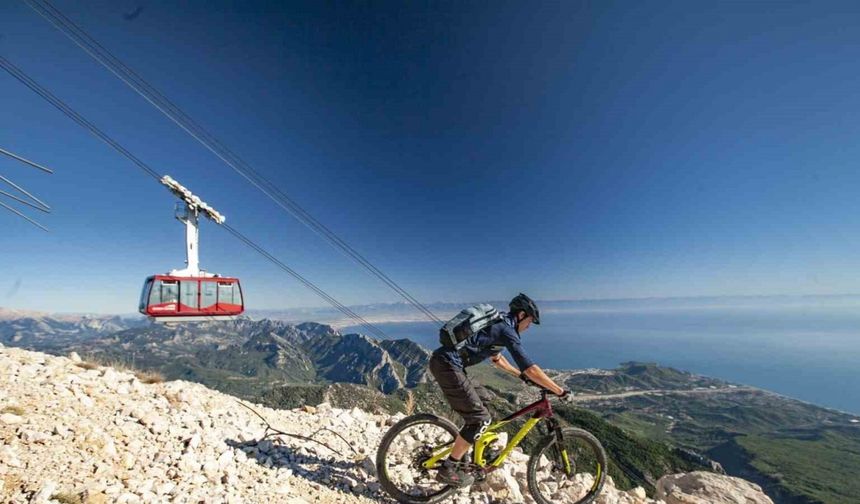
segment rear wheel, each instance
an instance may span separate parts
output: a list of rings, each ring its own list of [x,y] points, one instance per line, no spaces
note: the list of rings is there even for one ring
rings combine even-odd
[[[577,504],[589,504],[598,496],[604,483],[607,464],[605,451],[597,438],[587,431],[576,428],[564,428],[547,436],[542,440],[529,459],[527,469],[527,475],[529,491],[538,504],[566,503]]]
[[[376,466],[380,484],[391,497],[402,503],[427,504],[438,502],[448,497],[455,489],[450,486],[436,481],[437,468],[425,468],[423,464],[435,454],[453,444],[458,432],[454,424],[443,418],[429,414],[419,414],[405,418],[393,426],[384,436],[377,451]]]

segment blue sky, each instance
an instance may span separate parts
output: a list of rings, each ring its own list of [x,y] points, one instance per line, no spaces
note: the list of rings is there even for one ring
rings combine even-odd
[[[505,298],[521,290],[541,299],[760,294],[822,294],[856,292],[860,274],[860,174],[856,168],[860,72],[860,6],[855,3],[697,2],[491,2],[381,2],[366,4],[215,2],[146,2],[133,22],[122,18],[137,2],[57,2],[56,6],[415,296],[425,301]],[[58,311],[131,312],[144,276],[183,265],[182,227],[172,219],[172,196],[130,164],[4,73],[0,78],[0,145],[57,169],[51,177],[0,159],[0,170],[52,204],[54,214],[40,219],[53,230],[47,235],[7,213],[0,213],[4,239],[0,252],[0,306]],[[398,297],[277,207],[22,3],[0,4],[0,52],[163,174],[171,174],[227,215],[228,221],[346,304],[399,301]],[[249,306],[268,308],[322,305],[321,300],[210,223],[202,225],[201,262],[209,270],[242,277]]]

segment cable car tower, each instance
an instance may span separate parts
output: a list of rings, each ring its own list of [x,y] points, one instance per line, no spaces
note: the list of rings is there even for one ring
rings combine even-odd
[[[185,225],[186,259],[186,268],[170,270],[167,274],[150,276],[145,281],[140,300],[139,311],[155,322],[170,323],[234,319],[245,310],[239,278],[224,277],[199,269],[199,219],[200,213],[217,224],[224,224],[225,217],[186,188],[166,174],[160,180],[178,199],[175,217]]]
[[[216,275],[199,270],[199,213],[203,214],[217,224],[223,224],[225,217],[188,190],[169,176],[165,175],[161,181],[168,189],[182,201],[176,205],[176,219],[185,224],[186,236],[186,268],[179,270],[171,270],[169,275],[183,277],[212,277]]]

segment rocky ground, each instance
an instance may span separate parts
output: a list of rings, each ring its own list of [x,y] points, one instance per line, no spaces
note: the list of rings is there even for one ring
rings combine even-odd
[[[308,436],[326,427],[314,436],[334,450],[312,442],[283,436],[261,440],[267,431],[264,422],[232,397],[189,382],[144,383],[149,380],[132,372],[88,365],[74,354],[67,358],[0,346],[0,503],[98,503],[181,502],[234,503],[285,502],[290,504],[388,502],[376,480],[373,458],[380,439],[397,417],[374,415],[358,410],[339,410],[324,404],[293,410],[277,410],[251,405],[277,429]],[[619,492],[609,480],[597,504],[704,503],[771,503],[756,486],[739,479],[702,473],[667,476],[658,484],[665,501],[647,499],[642,488]],[[456,494],[451,501],[457,504],[501,502],[531,502],[523,477],[527,456],[517,452],[510,463],[482,484]]]

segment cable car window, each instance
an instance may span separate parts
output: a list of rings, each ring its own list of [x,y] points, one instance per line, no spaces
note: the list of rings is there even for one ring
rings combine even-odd
[[[228,282],[218,282],[218,302],[224,304],[234,304],[233,299],[233,284]]]
[[[217,287],[215,282],[207,281],[201,281],[201,293],[200,308],[203,309],[213,307],[217,301]]]
[[[146,308],[149,291],[151,287],[153,282],[153,278],[148,278],[145,282],[141,294],[139,305],[139,310],[145,310]]]
[[[161,281],[155,281],[150,290],[149,305],[152,306],[161,304]]]
[[[177,303],[179,298],[179,286],[177,281],[173,280],[161,280],[161,303]]]
[[[180,284],[181,304],[189,308],[197,310],[198,306],[198,282],[195,280],[188,281],[182,280]]]
[[[233,296],[234,304],[239,305],[243,305],[242,293],[241,291],[240,284],[236,283],[237,284],[234,284],[233,292]]]

